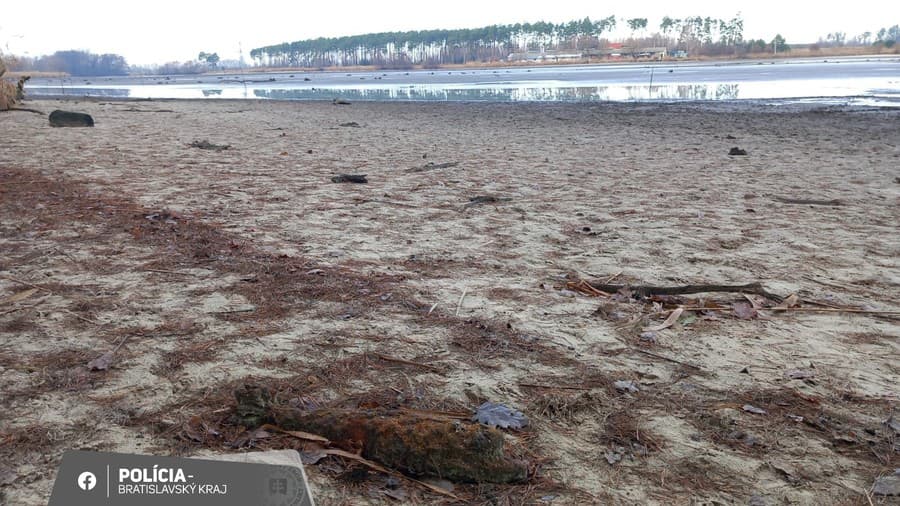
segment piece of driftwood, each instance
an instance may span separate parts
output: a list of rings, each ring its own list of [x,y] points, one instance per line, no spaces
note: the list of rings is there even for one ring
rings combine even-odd
[[[367,175],[340,174],[331,178],[331,182],[338,183],[356,183],[360,184],[364,183],[368,183]]]
[[[645,285],[617,285],[592,282],[588,283],[593,289],[608,293],[615,293],[621,290],[628,290],[634,295],[645,297],[653,295],[681,295],[716,292],[757,294],[780,303],[783,298],[764,289],[760,282],[741,285],[723,285],[707,284],[676,286],[669,287]]]
[[[809,199],[786,198],[786,197],[775,196],[773,199],[779,202],[787,204],[813,205],[834,206],[841,206],[846,204],[838,199],[827,200]]]
[[[7,110],[11,111],[15,111],[28,112],[34,113],[40,115],[44,115],[46,114],[42,111],[34,109],[21,107],[14,107]]]
[[[504,453],[504,434],[497,429],[445,416],[439,413],[413,412],[403,410],[323,408],[312,411],[306,411],[274,403],[272,394],[266,389],[257,385],[244,385],[234,392],[236,400],[235,421],[247,427],[258,427],[267,423],[273,423],[286,430],[297,430],[324,436],[337,446],[349,449],[361,448],[363,457],[413,476],[433,476],[457,482],[488,483],[507,483],[524,481],[528,476],[526,463],[511,458]]]

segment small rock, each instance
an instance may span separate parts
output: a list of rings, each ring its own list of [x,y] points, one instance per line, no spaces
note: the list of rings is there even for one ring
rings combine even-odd
[[[900,468],[897,468],[892,475],[884,476],[880,477],[875,480],[872,492],[874,495],[889,496],[900,496]]]
[[[749,499],[748,506],[768,506],[769,502],[762,496],[755,494]]]
[[[729,151],[728,155],[733,156],[745,156],[747,155],[747,151],[743,149],[736,147],[732,147]]]
[[[528,420],[526,416],[519,411],[514,410],[502,404],[489,402],[485,402],[477,408],[476,413],[471,420],[490,426],[505,428],[520,429],[528,425]]]
[[[639,340],[652,343],[656,343],[658,335],[657,332],[651,331],[642,332],[639,336]]]
[[[766,410],[754,406],[752,405],[746,404],[741,408],[745,411],[750,413],[762,415],[766,415],[768,414]]]
[[[94,120],[89,114],[59,110],[55,110],[49,114],[49,122],[52,127],[94,127]]]
[[[789,379],[807,379],[815,377],[815,371],[810,369],[792,369],[794,370],[789,370],[784,373],[785,377]]]
[[[620,453],[612,451],[613,450],[609,450],[605,452],[604,456],[607,461],[610,465],[614,465],[622,459],[622,455]]]
[[[635,393],[639,391],[638,387],[633,381],[627,380],[619,380],[614,382],[614,387],[619,391],[625,393]]]

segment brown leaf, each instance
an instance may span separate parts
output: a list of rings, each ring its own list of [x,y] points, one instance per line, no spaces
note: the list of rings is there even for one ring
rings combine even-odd
[[[743,302],[737,302],[733,304],[733,309],[734,313],[738,318],[747,320],[756,318],[758,315],[758,313],[749,303]]]
[[[781,309],[786,309],[794,307],[799,306],[800,301],[799,297],[795,294],[791,294],[791,295],[784,299],[781,303],[775,307]]]
[[[250,431],[246,431],[237,436],[230,444],[233,448],[239,448],[254,443],[256,440],[268,438],[272,436],[272,434],[260,428]]]
[[[90,361],[86,366],[92,371],[102,371],[108,370],[111,365],[113,361],[114,356],[114,352],[110,351],[110,352],[105,353],[99,357]]]
[[[668,328],[672,326],[678,319],[684,311],[684,309],[680,307],[672,311],[663,323],[658,325],[643,328],[643,332],[658,331]]]
[[[32,288],[15,294],[0,300],[0,305],[11,303],[23,300],[28,298],[35,294],[39,290],[36,288]]]

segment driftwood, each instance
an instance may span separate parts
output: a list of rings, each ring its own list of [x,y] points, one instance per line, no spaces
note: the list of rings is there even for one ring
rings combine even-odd
[[[828,200],[806,199],[787,198],[777,196],[773,199],[779,202],[789,204],[812,205],[835,206],[841,206],[846,204],[842,201],[837,199]]]
[[[743,293],[760,295],[777,302],[781,302],[783,298],[764,289],[760,283],[753,283],[742,285],[716,285],[710,284],[675,286],[668,287],[644,285],[617,285],[591,282],[587,283],[592,289],[607,293],[615,293],[621,290],[628,290],[634,295],[645,297],[653,295],[681,295],[716,292]]]
[[[331,182],[338,183],[368,183],[367,175],[340,174],[331,178]]]
[[[527,464],[504,455],[504,434],[497,429],[435,413],[382,409],[357,409],[323,408],[312,411],[306,411],[274,404],[271,393],[265,388],[254,385],[245,385],[234,392],[237,402],[235,422],[248,427],[258,427],[270,422],[286,430],[297,430],[324,436],[336,445],[351,450],[361,446],[362,456],[413,476],[433,476],[457,482],[492,483],[512,483],[527,479]]]

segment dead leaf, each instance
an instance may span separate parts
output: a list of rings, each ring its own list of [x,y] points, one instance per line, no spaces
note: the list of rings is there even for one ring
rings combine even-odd
[[[86,366],[92,371],[103,371],[108,370],[111,365],[113,361],[114,356],[114,352],[110,351],[110,352],[105,353],[99,357],[90,361]]]
[[[299,452],[302,463],[306,465],[314,465],[327,456],[327,454],[321,446],[314,444],[305,444]]]
[[[748,320],[758,317],[758,312],[750,304],[743,302],[737,302],[733,304],[733,309],[734,313],[738,318]]]
[[[4,299],[0,300],[0,305],[12,303],[20,301],[28,298],[35,294],[39,290],[36,288],[32,288],[15,294]]]
[[[235,448],[239,448],[251,444],[257,440],[272,437],[272,434],[261,428],[250,431],[246,431],[237,436],[229,445]]]
[[[799,306],[800,301],[799,297],[795,294],[791,294],[791,295],[784,299],[781,303],[776,306],[776,308],[781,309],[786,309]]]
[[[663,323],[658,325],[643,328],[642,330],[645,332],[653,332],[662,330],[671,327],[678,319],[684,311],[684,309],[680,307],[672,311]]]

